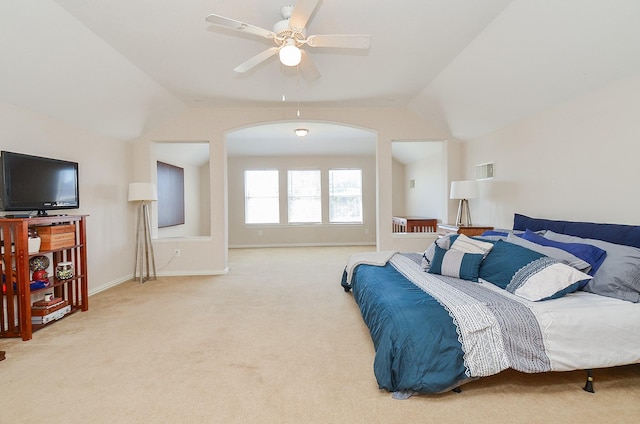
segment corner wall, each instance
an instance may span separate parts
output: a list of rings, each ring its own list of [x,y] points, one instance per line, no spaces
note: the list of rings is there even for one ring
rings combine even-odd
[[[89,293],[92,294],[130,279],[133,271],[135,240],[134,223],[135,207],[127,201],[128,185],[131,181],[132,157],[132,145],[127,142],[97,135],[55,119],[4,103],[0,101],[0,141],[2,150],[74,161],[79,163],[80,209],[64,211],[69,214],[87,214],[87,249]]]

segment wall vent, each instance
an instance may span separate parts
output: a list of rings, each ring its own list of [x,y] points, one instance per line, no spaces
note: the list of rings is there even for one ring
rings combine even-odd
[[[493,161],[488,163],[480,164],[475,166],[476,176],[476,180],[485,180],[494,178],[494,165]]]

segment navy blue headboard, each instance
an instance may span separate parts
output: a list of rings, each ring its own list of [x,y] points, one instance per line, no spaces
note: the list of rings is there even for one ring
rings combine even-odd
[[[586,238],[596,239],[640,248],[640,226],[583,222],[564,221],[533,218],[519,214],[514,214],[514,230],[524,230],[528,229],[532,231],[546,230],[550,230],[558,233],[571,235]]]

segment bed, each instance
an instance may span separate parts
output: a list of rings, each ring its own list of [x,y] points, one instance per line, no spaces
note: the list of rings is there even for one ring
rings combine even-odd
[[[605,224],[537,219],[516,213],[512,230],[494,231],[473,239],[459,234],[437,239],[424,253],[376,252],[351,255],[340,282],[345,291],[351,292],[371,335],[375,350],[374,372],[379,388],[393,393],[394,398],[405,398],[417,393],[438,393],[450,390],[458,391],[462,384],[511,368],[526,373],[578,370],[587,370],[586,391],[593,391],[591,369],[640,363],[640,226]]]

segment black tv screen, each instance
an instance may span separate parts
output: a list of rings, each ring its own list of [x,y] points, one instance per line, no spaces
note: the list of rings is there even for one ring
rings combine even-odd
[[[1,186],[0,195],[0,209],[7,211],[38,211],[38,215],[46,215],[46,210],[67,209],[79,208],[78,164],[75,162],[10,152],[2,151],[0,161]]]

